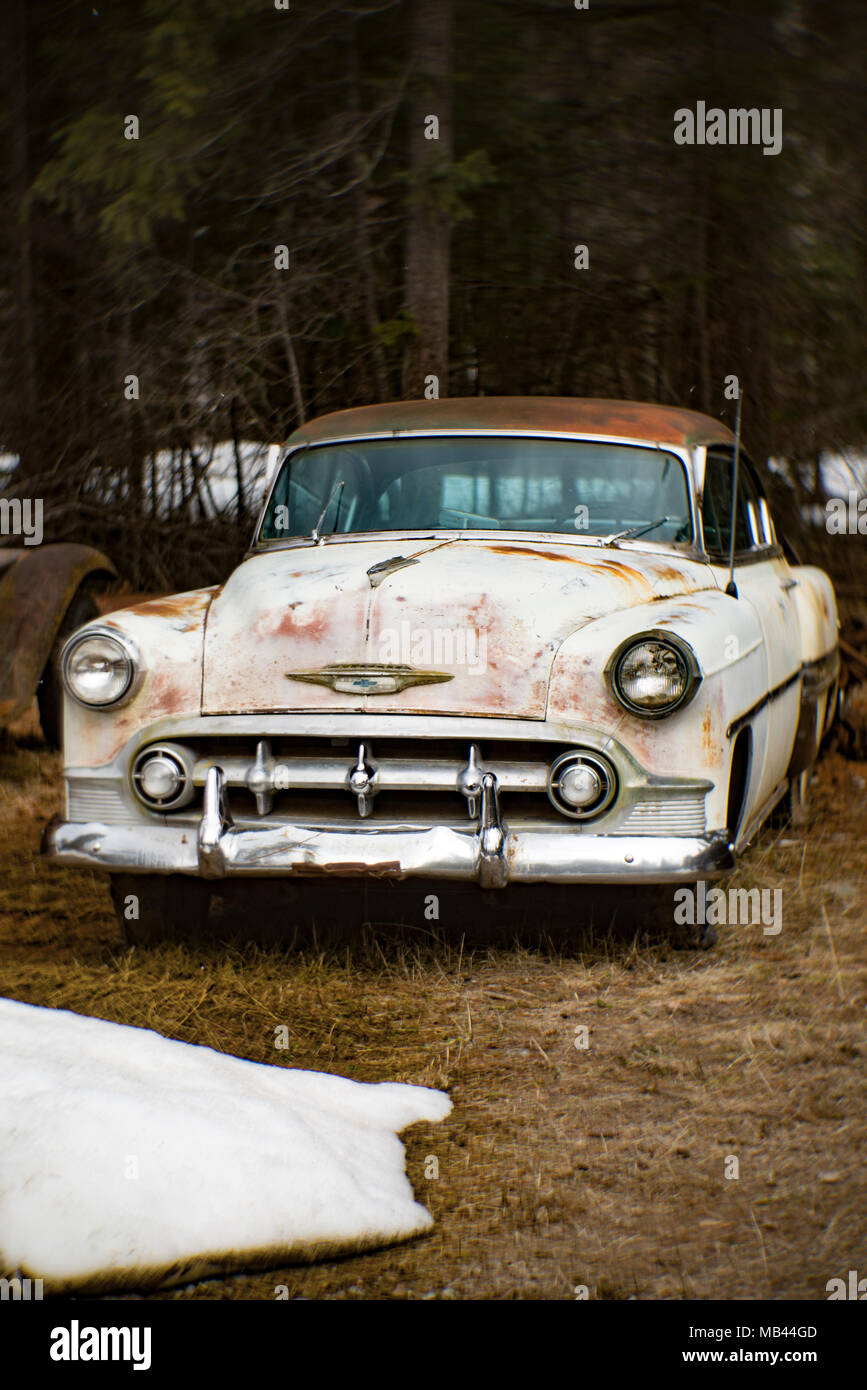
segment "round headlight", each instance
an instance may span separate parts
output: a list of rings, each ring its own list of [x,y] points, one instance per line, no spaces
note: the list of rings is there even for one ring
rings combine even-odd
[[[606,673],[615,696],[629,711],[647,717],[660,717],[673,712],[692,697],[700,681],[698,665],[690,648],[680,639],[662,634],[648,634],[639,639],[632,639],[615,652]]]
[[[132,650],[118,637],[102,632],[96,633],[90,632],[72,638],[64,651],[62,662],[63,679],[67,691],[82,704],[96,707],[116,704],[131,689],[136,673],[136,661]]]

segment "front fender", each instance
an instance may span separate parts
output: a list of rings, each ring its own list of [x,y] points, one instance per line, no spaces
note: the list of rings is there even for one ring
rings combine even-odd
[[[761,631],[752,608],[715,589],[684,598],[656,601],[590,622],[563,642],[555,657],[549,690],[548,719],[588,721],[612,738],[618,739],[650,772],[705,777],[715,784],[707,802],[708,827],[715,829],[725,826],[731,750],[728,727],[767,694],[767,669]],[[672,632],[691,646],[703,677],[694,697],[686,706],[663,719],[643,719],[626,711],[609,690],[604,673],[611,654],[624,640],[650,630]]]
[[[217,590],[217,586],[139,603],[136,607],[109,613],[98,626],[129,636],[139,650],[145,675],[133,698],[114,709],[89,709],[67,696],[64,701],[64,749],[66,766],[95,766],[109,762],[138,729],[168,716],[198,715],[201,707],[201,692],[204,626],[210,602]]]

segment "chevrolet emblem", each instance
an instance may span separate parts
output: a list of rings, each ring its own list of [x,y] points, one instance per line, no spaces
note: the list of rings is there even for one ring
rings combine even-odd
[[[318,670],[285,673],[287,679],[327,686],[338,693],[369,695],[393,694],[412,686],[444,682],[453,679],[452,673],[415,669],[405,665],[371,664],[336,664],[323,667]]]

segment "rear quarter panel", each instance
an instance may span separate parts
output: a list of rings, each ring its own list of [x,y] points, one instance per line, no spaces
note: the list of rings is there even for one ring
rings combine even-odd
[[[802,663],[815,662],[834,650],[838,641],[839,620],[834,589],[829,577],[821,568],[810,566],[800,566],[792,569],[792,577],[798,581],[792,592],[797,611],[801,635]]]

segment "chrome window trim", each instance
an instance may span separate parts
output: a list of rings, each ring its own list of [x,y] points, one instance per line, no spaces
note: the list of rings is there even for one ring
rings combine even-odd
[[[752,548],[757,549],[767,547],[767,542],[760,524],[760,519],[753,501],[748,495],[745,499],[747,516],[749,528],[754,544]]]
[[[764,531],[768,545],[773,546],[777,546],[777,539],[773,520],[767,498],[763,492],[760,495],[760,510],[762,517]]]

